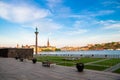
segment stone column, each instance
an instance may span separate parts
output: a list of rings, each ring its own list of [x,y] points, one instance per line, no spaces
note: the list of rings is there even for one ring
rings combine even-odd
[[[38,54],[38,49],[37,51],[38,45],[38,33],[39,33],[37,28],[36,27],[35,36],[36,34],[35,46],[35,53]]]

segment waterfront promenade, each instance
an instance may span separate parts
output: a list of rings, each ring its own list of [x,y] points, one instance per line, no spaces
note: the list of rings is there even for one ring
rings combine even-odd
[[[32,63],[32,61],[27,60],[23,62],[18,61],[13,58],[0,58],[0,80],[120,80],[120,75],[118,74],[106,72],[90,70],[85,69],[84,72],[77,72],[76,68],[74,67],[68,67],[56,65],[49,68],[47,67],[42,67],[42,64],[39,62],[35,64]]]

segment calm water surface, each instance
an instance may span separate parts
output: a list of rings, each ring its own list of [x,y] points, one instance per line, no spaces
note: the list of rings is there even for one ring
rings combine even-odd
[[[101,51],[66,51],[52,52],[41,52],[38,54],[43,55],[50,55],[63,56],[73,56],[80,57],[78,56],[83,57],[95,57],[102,58],[106,57],[111,58],[120,58],[120,50],[105,50]]]

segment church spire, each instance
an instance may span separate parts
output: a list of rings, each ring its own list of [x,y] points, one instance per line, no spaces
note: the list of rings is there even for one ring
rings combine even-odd
[[[48,37],[47,46],[48,47],[50,47],[49,39]]]

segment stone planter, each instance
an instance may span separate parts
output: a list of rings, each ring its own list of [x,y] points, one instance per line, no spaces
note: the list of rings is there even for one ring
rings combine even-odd
[[[22,63],[24,59],[22,58],[20,58],[20,60]]]
[[[34,64],[38,61],[37,60],[36,58],[33,58],[32,61]]]
[[[19,58],[20,57],[16,56],[15,59],[18,60]]]
[[[82,63],[78,63],[77,62],[76,67],[78,71],[78,72],[82,72],[84,68],[84,64]]]

